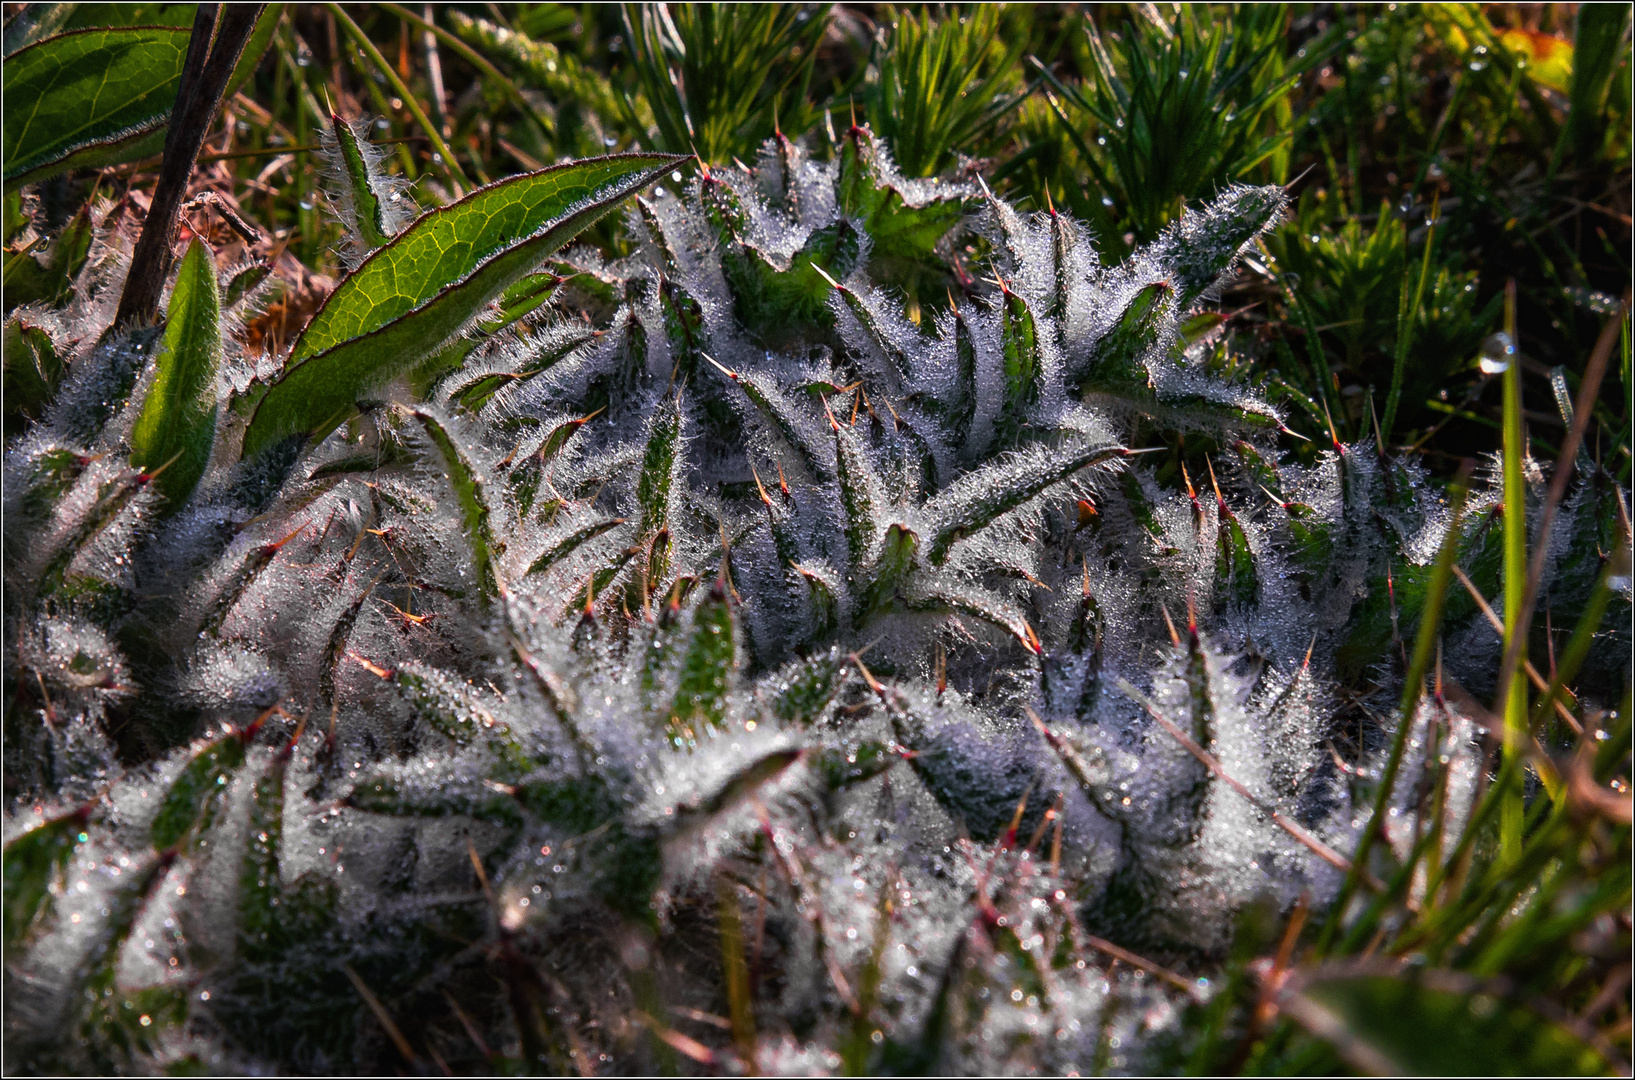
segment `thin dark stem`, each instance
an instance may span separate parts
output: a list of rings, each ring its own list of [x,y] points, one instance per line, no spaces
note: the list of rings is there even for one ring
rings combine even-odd
[[[172,111],[159,178],[143,229],[136,245],[116,318],[116,326],[154,322],[174,255],[173,251],[187,185],[204,140],[235,67],[264,4],[233,4],[218,15],[217,4],[200,4],[176,101]],[[213,47],[209,39],[214,28],[215,36]]]

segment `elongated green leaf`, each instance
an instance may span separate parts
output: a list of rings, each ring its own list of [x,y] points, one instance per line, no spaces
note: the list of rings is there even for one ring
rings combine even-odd
[[[440,453],[462,514],[465,531],[479,575],[482,595],[489,599],[504,590],[496,562],[498,554],[491,524],[490,498],[485,488],[482,472],[449,430],[444,420],[436,414],[422,408],[411,412],[421,424]]]
[[[944,563],[951,545],[1083,468],[1127,455],[1128,451],[1116,444],[1087,444],[1072,450],[1025,453],[1006,461],[995,462],[962,478],[927,505],[927,515],[937,526],[928,554],[934,565]]]
[[[150,830],[150,838],[155,850],[163,852],[177,845],[198,821],[201,834],[208,827],[219,807],[231,777],[245,761],[245,739],[240,733],[234,732],[209,743],[186,765],[167,791]]]
[[[472,317],[579,232],[683,159],[664,155],[627,154],[569,163],[483,187],[456,203],[425,214],[389,244],[377,250],[333,292],[299,338],[283,372],[256,407],[244,440],[244,456],[252,455],[281,436],[293,433],[324,434],[350,410],[358,395],[415,366],[455,335]]]
[[[65,372],[65,366],[49,333],[43,328],[32,324],[19,317],[7,320],[4,327],[3,347],[0,351],[4,365],[4,411],[7,437],[13,434],[12,423],[26,416],[37,418],[51,399]]]
[[[624,523],[625,519],[616,518],[593,523],[576,530],[551,546],[530,564],[528,574],[539,573],[565,558],[585,543]]]
[[[349,123],[337,115],[331,114],[331,130],[339,151],[340,165],[346,184],[345,195],[357,233],[357,239],[366,250],[372,250],[389,242],[393,234],[389,224],[384,200],[379,189],[378,167],[372,163],[358,136]]]
[[[181,28],[144,28],[79,30],[41,41],[8,57],[4,66],[3,176],[6,191],[71,168],[126,162],[159,150],[177,90],[191,31]]]
[[[835,428],[838,474],[841,500],[845,515],[844,529],[852,572],[857,575],[873,559],[877,531],[876,514],[881,501],[878,482],[861,443],[852,428],[837,424]]]
[[[213,262],[205,246],[195,237],[181,263],[168,314],[166,328],[156,355],[157,374],[130,436],[132,463],[150,470],[171,463],[154,481],[173,511],[186,501],[208,464],[215,438],[217,414],[216,383],[221,352],[220,301]]]
[[[724,583],[717,581],[694,614],[692,635],[682,662],[675,701],[666,725],[671,742],[677,746],[692,746],[703,733],[703,727],[719,728],[725,721],[727,701],[735,676],[736,654],[735,629],[730,597]]]
[[[916,589],[906,600],[909,610],[942,614],[962,614],[979,619],[1008,633],[1032,653],[1039,654],[1042,650],[1038,637],[1019,610],[999,598],[983,591],[943,587],[933,585]]]
[[[3,865],[4,883],[4,947],[8,953],[20,941],[38,919],[49,913],[53,903],[53,885],[71,856],[77,844],[83,842],[89,810],[87,806],[47,821],[16,838],[5,848]]]
[[[265,959],[278,944],[275,937],[278,927],[281,886],[280,875],[280,857],[288,755],[280,752],[252,788],[248,833],[244,855],[241,863],[238,901],[239,915],[238,938],[241,955],[252,962]]]
[[[872,616],[887,609],[904,590],[912,573],[918,568],[919,538],[915,533],[899,524],[894,523],[886,531],[881,547],[879,559],[864,590],[857,622],[865,622]]]
[[[1218,500],[1217,559],[1215,569],[1215,601],[1218,607],[1233,605],[1246,608],[1253,606],[1258,594],[1258,578],[1253,555],[1240,522],[1223,500]]]
[[[640,535],[645,538],[667,526],[671,510],[671,496],[679,463],[682,417],[678,400],[667,406],[655,417],[648,437],[637,488],[637,501],[641,511]]]
[[[996,426],[1002,443],[1013,444],[1019,440],[1027,422],[1028,414],[1037,401],[1044,372],[1035,320],[1025,300],[1007,288],[1003,292],[1001,339],[1003,353],[1004,401]]]

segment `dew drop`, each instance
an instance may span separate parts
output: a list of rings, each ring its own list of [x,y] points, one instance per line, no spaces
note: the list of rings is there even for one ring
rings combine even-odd
[[[1482,343],[1479,361],[1480,370],[1487,375],[1501,374],[1509,369],[1515,354],[1515,348],[1508,334],[1501,331],[1488,336]]]

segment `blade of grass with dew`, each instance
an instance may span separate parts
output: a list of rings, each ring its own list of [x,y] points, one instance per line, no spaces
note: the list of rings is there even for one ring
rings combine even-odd
[[[1394,350],[1394,366],[1384,416],[1381,422],[1381,436],[1385,446],[1390,444],[1402,389],[1404,374],[1411,345],[1414,326],[1418,319],[1427,282],[1429,278],[1440,205],[1440,191],[1434,197],[1428,221],[1419,276],[1409,301],[1406,267],[1402,284],[1396,340]]]
[[[1520,637],[1528,633],[1523,621],[1527,574],[1527,535],[1525,459],[1520,356],[1516,346],[1516,286],[1514,280],[1507,283],[1505,297],[1505,331],[1510,352],[1503,375],[1503,500],[1505,653],[1525,649]],[[1526,751],[1528,705],[1525,678],[1517,665],[1506,685],[1501,685],[1495,712],[1502,716],[1504,725],[1504,752],[1507,759],[1519,759]],[[1510,863],[1519,857],[1522,837],[1523,791],[1520,786],[1507,794],[1501,810],[1501,847],[1503,860]]]

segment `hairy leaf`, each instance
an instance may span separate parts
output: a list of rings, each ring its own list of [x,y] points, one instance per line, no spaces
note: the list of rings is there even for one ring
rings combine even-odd
[[[628,154],[564,164],[483,187],[456,203],[427,213],[386,246],[378,249],[337,287],[297,340],[283,372],[257,405],[244,440],[244,456],[251,456],[274,440],[289,433],[325,434],[346,415],[359,395],[418,364],[456,334],[476,314],[575,235],[682,160],[671,156]]]
[[[196,237],[181,262],[167,315],[166,328],[155,357],[156,376],[130,436],[132,464],[153,470],[170,463],[155,482],[171,510],[179,509],[203,475],[215,442],[217,411],[216,380],[221,354],[220,300],[214,266],[208,251]]]

